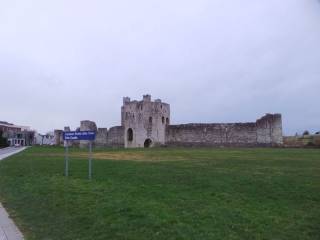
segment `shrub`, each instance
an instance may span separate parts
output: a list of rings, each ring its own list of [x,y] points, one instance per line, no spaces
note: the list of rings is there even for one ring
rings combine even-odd
[[[3,133],[4,132],[0,131],[0,148],[3,147],[7,147],[8,145],[7,138],[3,137]]]

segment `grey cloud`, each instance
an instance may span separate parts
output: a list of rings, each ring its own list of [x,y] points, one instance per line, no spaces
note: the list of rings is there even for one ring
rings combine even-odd
[[[312,131],[319,130],[320,112],[316,97],[320,88],[320,71],[318,65],[320,57],[319,38],[320,7],[319,1],[283,0],[256,1],[246,0],[155,1],[71,1],[16,0],[1,2],[0,15],[0,71],[1,91],[6,102],[1,108],[0,119],[30,125],[42,132],[67,125],[75,128],[83,118],[96,121],[98,126],[109,127],[120,123],[120,108],[123,95],[140,99],[142,94],[147,93],[171,103],[173,123],[196,122],[218,122],[251,121],[267,112],[279,112],[283,114],[285,134],[292,134],[308,129]]]

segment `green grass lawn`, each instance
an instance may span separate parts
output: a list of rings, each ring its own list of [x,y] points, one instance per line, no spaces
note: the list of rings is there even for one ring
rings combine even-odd
[[[13,217],[27,239],[134,239],[138,240],[163,239],[263,239],[320,239],[320,149],[161,149],[139,150],[114,150],[96,149],[93,164],[93,181],[87,180],[87,152],[71,148],[70,165],[70,177],[63,177],[64,165],[63,148],[43,147],[32,147],[24,152],[0,162],[0,200]]]

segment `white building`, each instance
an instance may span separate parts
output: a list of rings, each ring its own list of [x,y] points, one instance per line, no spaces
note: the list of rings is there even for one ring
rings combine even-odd
[[[55,140],[54,135],[52,132],[48,132],[50,133],[44,134],[36,133],[35,136],[35,144],[40,145],[53,145],[55,144]]]

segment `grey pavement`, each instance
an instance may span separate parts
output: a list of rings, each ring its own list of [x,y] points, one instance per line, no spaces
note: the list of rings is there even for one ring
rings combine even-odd
[[[9,147],[1,149],[0,150],[0,160],[4,159],[10,156],[18,153],[26,149],[28,147]]]
[[[23,240],[24,238],[21,232],[20,231],[9,216],[7,212],[4,208],[0,202],[0,240]],[[0,161],[10,156],[18,153],[26,149],[26,147],[18,147],[20,148],[8,147],[10,148],[0,149]]]

